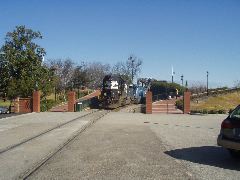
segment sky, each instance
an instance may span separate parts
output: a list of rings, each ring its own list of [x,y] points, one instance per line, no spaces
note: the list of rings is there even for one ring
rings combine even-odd
[[[126,0],[42,0],[8,0],[10,1],[0,0],[0,46],[4,45],[4,39],[7,32],[12,31],[18,25],[23,25],[36,31],[40,31],[44,38],[38,42],[47,51],[46,59],[71,58],[74,62],[79,63],[83,61],[88,62],[96,62],[108,63],[112,65],[120,61],[126,61],[129,55],[133,54],[143,60],[143,65],[139,77],[145,77],[171,81],[172,65],[175,73],[174,81],[180,83],[181,75],[185,76],[183,81],[203,83],[207,83],[207,70],[209,73],[209,86],[214,87],[227,86],[232,87],[240,78],[240,0],[234,0]]]

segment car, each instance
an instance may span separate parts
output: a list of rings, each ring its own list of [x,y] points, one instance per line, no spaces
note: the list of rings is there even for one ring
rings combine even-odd
[[[0,114],[9,114],[10,112],[8,108],[6,107],[0,107]]]
[[[230,111],[228,117],[222,122],[221,127],[220,134],[218,135],[217,142],[218,145],[223,147],[227,149],[229,152],[231,156],[239,158],[240,156],[240,105],[239,105],[232,111]]]

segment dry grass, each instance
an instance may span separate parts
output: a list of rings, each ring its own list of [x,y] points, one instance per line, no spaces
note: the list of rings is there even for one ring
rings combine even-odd
[[[191,102],[191,109],[194,110],[225,110],[227,111],[234,108],[235,107],[240,104],[240,92],[233,92],[235,93],[224,94],[226,95],[221,95],[214,97],[210,97],[206,99],[200,100],[197,102],[196,98],[195,100]]]

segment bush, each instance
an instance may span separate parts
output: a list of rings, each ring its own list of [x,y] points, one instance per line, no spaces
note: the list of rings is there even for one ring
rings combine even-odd
[[[219,111],[218,109],[218,114],[226,114],[227,113],[226,110],[222,109],[220,109]]]
[[[41,112],[44,112],[50,110],[51,108],[57,104],[54,100],[50,99],[43,99],[45,100],[41,100],[41,104],[40,108]]]
[[[208,110],[207,109],[203,109],[202,112],[204,114],[208,114]]]
[[[179,101],[178,99],[175,103],[176,107],[181,110],[183,110],[183,100],[181,98]]]
[[[218,110],[214,109],[210,110],[209,109],[208,114],[218,114]]]

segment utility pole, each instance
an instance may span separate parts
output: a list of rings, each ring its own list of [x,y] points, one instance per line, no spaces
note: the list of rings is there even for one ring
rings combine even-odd
[[[207,70],[207,97],[209,94],[208,85],[208,81],[209,73]]]
[[[132,82],[133,84],[134,76],[134,60],[131,55],[129,58],[129,60],[131,60],[132,65],[131,63],[132,69]]]
[[[182,74],[181,76],[182,88],[183,86],[183,80],[184,76]]]
[[[174,82],[173,78],[174,80],[174,75],[175,73],[173,69],[173,65],[172,68],[172,83]]]

